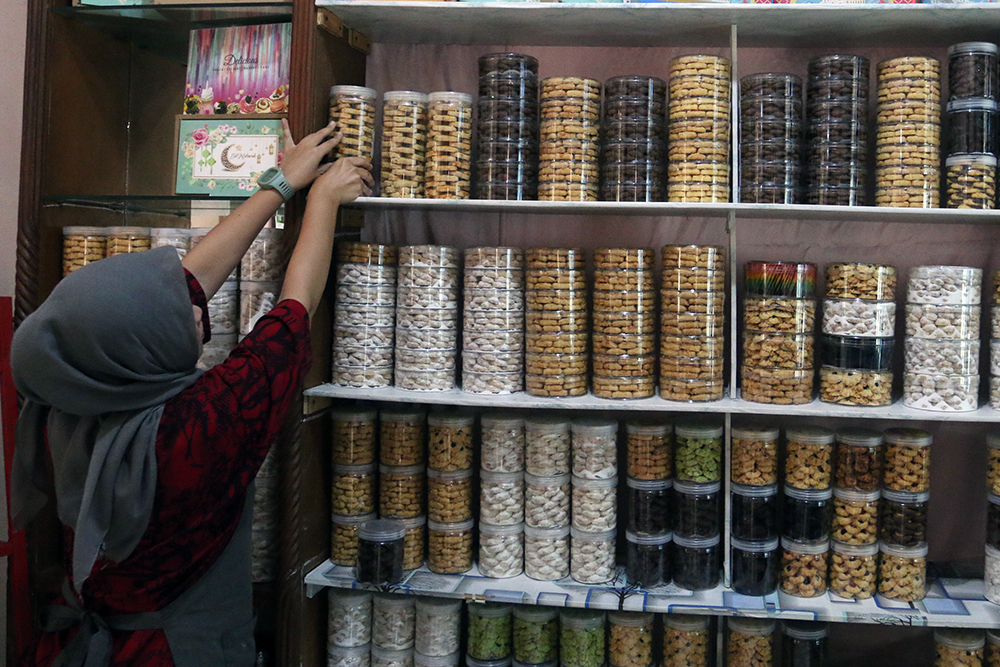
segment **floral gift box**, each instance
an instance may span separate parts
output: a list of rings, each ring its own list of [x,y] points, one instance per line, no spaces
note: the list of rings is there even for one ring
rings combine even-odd
[[[262,172],[273,166],[280,166],[283,149],[281,125],[281,115],[257,114],[252,116],[242,115],[191,116],[177,115],[176,194],[205,195],[223,197],[247,197],[258,189],[257,179]]]

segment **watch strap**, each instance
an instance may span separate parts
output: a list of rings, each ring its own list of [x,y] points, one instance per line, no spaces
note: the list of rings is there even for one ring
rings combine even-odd
[[[273,189],[277,191],[286,203],[295,193],[295,189],[288,183],[281,168],[275,167],[264,172],[268,177],[264,183],[258,178],[258,183],[262,188]]]

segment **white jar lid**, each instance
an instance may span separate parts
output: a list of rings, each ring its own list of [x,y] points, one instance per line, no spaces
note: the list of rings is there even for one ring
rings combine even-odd
[[[631,543],[650,546],[662,545],[672,541],[672,533],[668,532],[653,534],[641,534],[626,530],[626,539]]]
[[[455,599],[431,597],[422,596],[416,598],[416,609],[433,615],[442,615],[460,612],[462,607],[463,601],[460,599]]]
[[[506,412],[497,412],[495,413],[485,413],[481,415],[480,420],[482,429],[521,429],[525,426],[525,421],[524,417],[514,414]]]
[[[524,471],[504,472],[489,471],[485,470],[480,470],[480,483],[508,484],[518,484],[523,482],[524,475]]]
[[[858,428],[846,428],[836,432],[836,443],[853,446],[868,447],[877,447],[882,444],[883,438],[881,433],[872,429]]]
[[[937,629],[934,633],[934,637],[936,642],[954,649],[966,651],[975,651],[983,648],[985,644],[985,635],[982,631],[951,629]]]
[[[769,497],[777,495],[778,489],[778,484],[762,485],[761,486],[732,483],[731,488],[732,494],[744,497],[750,497],[754,498]]]
[[[641,627],[652,624],[654,619],[654,614],[649,612],[612,611],[608,613],[608,620],[610,624],[625,627]]]
[[[811,541],[802,541],[792,540],[786,537],[781,537],[781,545],[784,550],[807,555],[817,555],[825,553],[829,550],[830,541],[826,539]]]
[[[70,235],[77,236],[98,236],[105,237],[108,233],[108,228],[91,226],[67,226],[69,227],[64,227],[62,231],[64,236]]]
[[[603,627],[606,620],[606,612],[602,610],[582,609],[563,609],[560,613],[560,624],[564,627],[570,627],[585,630]]]
[[[744,617],[731,617],[727,619],[727,624],[730,631],[734,631],[745,635],[760,636],[773,634],[776,624],[775,620],[771,619],[743,618]]]
[[[835,438],[835,434],[832,430],[822,427],[800,427],[798,428],[789,428],[786,432],[786,439],[790,442],[819,445],[832,444]]]
[[[977,53],[998,54],[998,46],[990,42],[982,42],[972,41],[970,42],[962,42],[949,46],[948,51],[949,56],[966,54],[971,53]]]
[[[575,527],[571,527],[571,537],[576,540],[595,542],[614,542],[616,537],[616,529],[613,528],[605,531],[597,532],[592,532],[580,530]]]
[[[472,426],[475,421],[475,414],[471,412],[453,411],[443,411],[441,412],[432,412],[428,415],[427,420],[428,426],[461,428]]]
[[[475,524],[474,519],[468,519],[464,521],[452,523],[446,523],[429,520],[427,522],[428,530],[441,533],[457,533],[471,531]]]
[[[333,465],[333,474],[350,475],[362,475],[371,474],[376,471],[376,463],[370,463],[368,464],[355,464]]]
[[[782,621],[782,629],[785,634],[795,639],[808,640],[814,640],[826,638],[828,631],[827,623],[823,622],[795,621]]]
[[[691,438],[717,438],[723,436],[724,428],[722,425],[715,425],[707,423],[685,422],[676,424],[675,431],[676,435]]]
[[[428,478],[449,481],[467,479],[472,477],[473,471],[471,468],[448,471],[437,470],[432,468],[427,468],[427,474]]]
[[[831,549],[835,552],[848,556],[867,557],[872,557],[878,554],[879,548],[878,543],[862,544],[849,544],[835,540],[831,540]]]
[[[557,540],[567,538],[570,534],[570,526],[548,527],[535,527],[524,525],[524,533],[526,538],[545,540]]]
[[[374,422],[377,418],[377,412],[372,409],[347,407],[335,410],[331,413],[332,421],[353,422]]]
[[[151,230],[147,227],[127,226],[112,226],[107,229],[109,235],[125,235],[148,236]]]
[[[715,547],[720,543],[720,534],[709,537],[684,537],[677,535],[674,536],[674,543],[679,546],[684,548],[703,549]]]
[[[778,537],[765,540],[742,540],[735,538],[731,538],[730,543],[732,548],[753,553],[764,553],[774,551],[778,548],[780,542]]]
[[[995,167],[998,164],[997,159],[994,155],[986,154],[957,154],[947,157],[945,163],[946,167],[957,166],[964,166],[983,165]]]
[[[449,655],[443,656],[428,656],[415,652],[413,655],[415,667],[450,667],[460,665],[461,654],[457,651]]]
[[[882,499],[887,501],[899,503],[924,503],[928,501],[930,496],[930,491],[917,492],[899,491],[887,489],[882,489]]]
[[[718,493],[721,488],[721,481],[709,482],[687,482],[678,480],[674,484],[674,489],[676,493],[687,495],[706,495]]]
[[[920,429],[898,427],[887,429],[883,434],[885,443],[915,447],[928,447],[932,444],[933,436],[929,433]]]
[[[398,90],[400,91],[387,91],[383,93],[383,102],[398,101],[421,103],[427,103],[428,97],[426,94],[414,91]]]
[[[854,489],[835,487],[833,490],[833,496],[839,499],[851,502],[871,502],[878,501],[881,496],[881,492],[877,489],[872,491],[862,491]]]
[[[370,603],[374,595],[370,591],[350,589],[342,589],[330,588],[328,598],[331,605],[349,606],[353,606]]]
[[[411,422],[416,421],[422,423],[425,419],[425,414],[423,410],[419,409],[394,408],[392,409],[384,409],[380,411],[379,418],[381,422]]]
[[[587,478],[572,476],[572,487],[584,489],[605,489],[616,488],[618,483],[618,476],[607,478]]]
[[[780,432],[778,428],[761,426],[744,426],[740,427],[733,427],[731,430],[731,438],[734,440],[776,440],[779,436]]]
[[[693,632],[707,630],[709,626],[710,617],[685,614],[678,614],[668,613],[663,616],[664,625],[672,629],[677,630]]]
[[[534,475],[525,471],[524,476],[524,481],[526,486],[548,487],[558,487],[570,483],[571,479],[570,473],[565,473],[554,475]]]
[[[800,489],[787,484],[784,486],[784,492],[786,496],[799,500],[809,502],[814,502],[828,500],[833,496],[833,490],[829,487],[822,489]]]
[[[630,434],[645,435],[662,436],[669,435],[672,431],[672,425],[668,423],[656,423],[644,422],[632,420],[626,423],[626,431]]]
[[[473,100],[472,95],[465,93],[450,91],[436,91],[428,94],[427,98],[429,102],[446,102],[462,104],[471,106]]]
[[[379,471],[381,475],[404,476],[423,475],[425,471],[425,466],[422,464],[418,464],[403,466],[394,466],[383,464],[379,464]]]
[[[648,480],[638,479],[631,477],[627,477],[626,483],[628,488],[634,488],[639,490],[652,491],[664,491],[670,489],[673,485],[672,479]]]
[[[416,597],[411,595],[389,593],[385,592],[379,592],[374,595],[374,606],[384,608],[406,608],[415,607]]]
[[[588,418],[584,419],[573,420],[571,426],[571,430],[574,435],[605,436],[612,437],[616,435],[618,427],[618,421],[611,419]]]
[[[538,622],[544,622],[556,619],[559,612],[558,608],[540,606],[522,605],[515,605],[513,612],[514,617],[522,620],[526,620]]]
[[[479,528],[480,535],[487,535],[508,536],[521,535],[524,530],[524,522],[511,525],[496,525],[490,524],[480,521]]]
[[[372,541],[391,541],[403,539],[405,535],[405,527],[400,520],[389,519],[376,519],[361,524],[359,531],[359,538]]]
[[[879,551],[884,554],[900,558],[923,558],[927,556],[928,552],[928,546],[925,542],[914,546],[901,546],[891,545],[884,542],[879,542]]]
[[[330,96],[339,96],[337,95],[364,97],[374,100],[378,92],[374,89],[361,86],[349,85],[337,85],[330,88]]]
[[[354,516],[332,515],[332,523],[340,525],[358,525],[376,519],[376,514],[374,512],[367,514]]]
[[[513,611],[513,605],[498,603],[492,603],[488,602],[483,604],[468,604],[468,612],[470,616],[476,616],[486,618],[494,618],[512,615]]]

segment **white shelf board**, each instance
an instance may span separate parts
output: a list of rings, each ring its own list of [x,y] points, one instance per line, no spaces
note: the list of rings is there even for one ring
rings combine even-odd
[[[940,412],[919,410],[903,406],[901,400],[890,406],[870,408],[835,405],[821,402],[817,399],[806,405],[788,406],[764,404],[728,398],[718,401],[689,403],[669,401],[656,397],[633,400],[617,400],[600,398],[590,395],[566,398],[548,398],[531,396],[525,393],[498,395],[470,393],[457,389],[442,391],[412,391],[393,387],[355,388],[324,384],[307,389],[305,395],[318,397],[407,403],[440,404],[455,406],[515,409],[586,410],[625,412],[688,412],[726,414],[743,414],[918,421],[945,421],[991,423],[1000,422],[1000,412],[986,406],[972,412]]]
[[[722,586],[707,591],[691,592],[671,584],[644,590],[628,586],[622,567],[612,584],[584,585],[567,578],[556,582],[540,582],[523,575],[507,579],[492,579],[480,576],[474,566],[469,573],[457,575],[437,575],[423,567],[407,574],[401,584],[380,589],[402,593],[464,599],[469,602],[493,601],[561,607],[681,613],[723,616],[774,617],[785,619],[939,627],[1000,628],[1000,608],[983,598],[983,582],[979,579],[934,579],[924,602],[902,603],[878,597],[870,600],[854,601],[828,595],[806,600],[778,593],[763,597],[741,596]],[[355,582],[353,568],[337,567],[327,560],[304,577],[308,595],[312,596],[325,588],[375,588]]]
[[[804,220],[846,222],[883,222],[941,224],[1000,224],[1000,211],[901,208],[895,207],[862,207],[723,203],[713,204],[690,204],[663,202],[575,202],[417,199],[369,197],[362,197],[347,205],[369,211],[412,211],[557,215],[608,215],[621,216],[684,217],[726,220],[731,212],[738,218],[800,221]]]
[[[337,14],[349,27],[359,30],[375,42],[397,43],[488,44],[610,46],[729,46],[730,25],[738,25],[740,46],[868,47],[872,45],[925,47],[927,32],[933,30],[935,42],[947,43],[991,39],[1000,27],[1000,7],[989,3],[890,5],[785,5],[668,3],[592,4],[533,2],[443,2],[364,0],[317,0],[316,4]]]

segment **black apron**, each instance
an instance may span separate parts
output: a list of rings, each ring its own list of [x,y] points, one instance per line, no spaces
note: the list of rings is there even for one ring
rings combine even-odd
[[[102,617],[79,606],[67,583],[63,586],[67,604],[44,609],[42,616],[42,631],[58,632],[79,624],[80,630],[54,661],[52,667],[107,667],[110,662],[112,644],[110,629],[128,631],[163,629],[176,667],[251,667],[255,664],[254,623],[251,576],[251,534],[254,488],[252,482],[248,489],[242,516],[235,533],[215,564],[189,589],[162,610]]]

